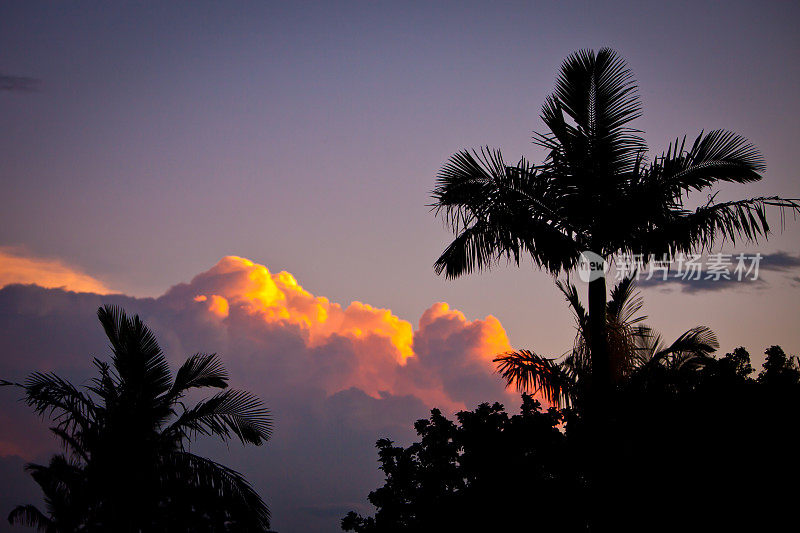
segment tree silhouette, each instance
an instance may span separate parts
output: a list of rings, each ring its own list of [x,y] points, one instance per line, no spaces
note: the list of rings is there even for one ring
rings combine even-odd
[[[616,407],[618,415],[610,432],[613,452],[608,457],[615,474],[609,487],[614,499],[625,502],[627,531],[646,529],[664,531],[686,530],[705,531],[711,530],[776,531],[795,521],[792,502],[797,494],[791,489],[800,473],[800,465],[791,452],[800,446],[800,430],[797,421],[800,405],[800,370],[786,358],[780,366],[786,379],[779,382],[753,378],[749,355],[743,347],[720,358],[710,358],[700,367],[680,369],[661,367],[654,371],[635,373],[622,387]],[[762,377],[771,366],[769,359],[763,366]]]
[[[30,504],[15,508],[8,517],[10,523],[34,526],[46,532],[103,531],[266,531],[269,526],[270,513],[266,505],[241,474],[207,458],[189,452],[189,441],[198,434],[218,437],[226,441],[236,438],[244,444],[262,445],[271,435],[271,418],[259,399],[248,392],[228,389],[186,407],[185,397],[193,388],[227,389],[228,374],[216,354],[196,354],[185,361],[174,377],[152,331],[136,316],[130,317],[120,308],[108,306],[98,309],[98,316],[111,345],[111,363],[93,359],[99,374],[84,391],[54,374],[35,372],[22,384],[2,383],[22,387],[25,402],[39,414],[50,417],[56,424],[51,429],[64,445],[65,452],[54,456],[48,465],[27,464],[26,468],[42,489],[45,498],[46,514]]]
[[[367,518],[351,511],[342,519],[342,529],[359,533],[394,533],[404,531],[666,531],[780,531],[796,521],[794,484],[800,475],[800,465],[794,455],[800,443],[797,415],[800,411],[800,368],[777,347],[771,347],[763,370],[783,376],[780,380],[753,379],[749,353],[742,347],[721,357],[705,356],[702,365],[660,363],[653,366],[636,366],[619,386],[615,408],[620,416],[607,419],[609,479],[602,487],[609,492],[601,501],[609,506],[612,517],[598,516],[592,507],[598,498],[593,488],[595,437],[581,413],[568,409],[541,411],[538,403],[525,394],[520,414],[509,417],[498,403],[459,413],[456,424],[434,409],[430,418],[414,424],[420,440],[405,448],[383,438],[377,442],[380,466],[386,482],[368,495],[377,512]]]
[[[502,258],[518,265],[525,254],[539,267],[555,275],[574,268],[582,252],[589,250],[607,260],[615,254],[640,254],[644,257],[691,253],[709,249],[720,240],[753,242],[770,231],[765,212],[768,206],[799,211],[800,203],[775,196],[718,202],[713,187],[723,182],[746,183],[761,180],[765,165],[760,153],[741,136],[721,130],[700,133],[692,143],[678,139],[659,155],[648,160],[646,143],[631,123],[642,114],[634,80],[625,62],[613,51],[605,47],[597,52],[584,49],[569,56],[562,65],[554,92],[544,100],[541,117],[549,131],[535,134],[534,143],[548,151],[542,164],[534,164],[523,158],[516,164],[507,165],[500,151],[487,148],[456,153],[439,172],[433,194],[435,211],[442,215],[456,236],[435,263],[435,270],[451,278],[486,269]],[[592,388],[602,399],[611,389],[613,380],[605,334],[606,288],[604,276],[590,282],[588,314]],[[690,210],[691,193],[707,192],[709,200]]]
[[[707,326],[697,326],[685,332],[669,345],[663,345],[661,336],[642,322],[648,318],[639,314],[643,304],[642,298],[637,291],[634,275],[623,279],[614,287],[606,307],[606,334],[610,365],[615,386],[637,374],[656,371],[662,367],[677,371],[686,367],[699,367],[711,361],[710,355],[718,349],[719,344],[714,333]],[[590,341],[592,333],[588,314],[578,295],[576,287],[557,281],[557,286],[565,296],[575,319],[577,332],[572,350],[559,359],[543,357],[530,350],[511,351],[494,358],[497,369],[509,387],[515,386],[517,390],[543,394],[548,401],[560,407],[576,407],[584,413],[587,401],[587,383],[591,378]]]
[[[524,394],[521,414],[509,416],[500,404],[481,404],[476,410],[458,412],[456,424],[443,416],[438,409],[433,409],[428,420],[418,420],[414,426],[421,440],[406,448],[396,446],[386,438],[378,441],[380,467],[386,477],[385,485],[370,493],[369,500],[378,509],[374,517],[363,517],[352,511],[342,520],[342,529],[359,533],[470,531],[510,531],[518,529],[520,523],[528,523],[546,530],[579,530],[586,526],[586,516],[579,505],[586,489],[580,462],[571,451],[565,434],[558,429],[563,414],[554,409],[542,412],[539,402]]]
[[[784,388],[794,386],[800,383],[800,367],[797,356],[787,356],[780,346],[771,346],[765,352],[766,357],[763,369],[759,374],[757,379],[761,383],[779,388]]]

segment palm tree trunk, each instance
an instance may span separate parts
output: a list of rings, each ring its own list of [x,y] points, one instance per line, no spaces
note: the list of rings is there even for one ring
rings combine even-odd
[[[596,403],[601,403],[607,400],[613,384],[612,380],[606,332],[606,277],[602,276],[589,282],[589,323],[590,335],[589,344],[592,370],[591,395],[596,407],[602,407]]]
[[[593,497],[591,498],[593,531],[611,531],[612,522],[611,518],[614,512],[612,478],[613,448],[610,441],[611,403],[613,384],[606,330],[607,323],[606,300],[606,278],[602,276],[589,282],[589,326],[590,334],[589,345],[592,370],[586,411],[590,440]]]

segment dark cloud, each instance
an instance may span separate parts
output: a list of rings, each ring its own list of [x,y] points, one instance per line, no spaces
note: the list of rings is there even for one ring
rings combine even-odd
[[[800,256],[795,256],[785,252],[778,252],[773,254],[761,254],[760,260],[754,253],[745,254],[740,259],[736,253],[725,256],[710,255],[691,265],[685,261],[673,261],[669,266],[669,270],[665,276],[659,265],[653,266],[653,271],[648,264],[641,269],[637,283],[641,288],[655,288],[669,291],[677,289],[684,293],[720,292],[728,290],[763,289],[768,285],[763,275],[764,271],[786,272],[800,266]]]
[[[760,269],[770,271],[786,271],[796,269],[800,267],[800,255],[793,255],[787,252],[779,251],[772,254],[762,254]]]
[[[733,269],[736,265],[736,255],[733,256],[729,279],[723,277],[717,278],[708,274],[707,270],[702,270],[698,279],[685,279],[675,276],[673,272],[670,273],[667,280],[663,280],[659,271],[652,278],[648,280],[646,274],[641,274],[638,284],[644,288],[662,288],[668,290],[678,288],[684,293],[716,292],[728,290],[737,290],[754,288],[761,289],[766,287],[767,283],[762,274],[764,272],[773,272],[790,273],[800,268],[800,255],[796,255],[783,251],[779,251],[771,254],[762,254],[758,265],[759,275],[757,279],[752,279],[753,274],[744,276],[739,280]],[[792,283],[796,283],[800,278],[796,276],[791,278]],[[744,267],[749,268],[749,260]],[[753,253],[746,256],[752,257]]]
[[[0,91],[17,92],[34,92],[38,90],[41,84],[41,80],[35,78],[9,75],[0,73]]]
[[[677,288],[683,293],[691,294],[705,292],[718,292],[728,290],[737,290],[757,288],[758,289],[765,288],[767,284],[763,278],[754,279],[745,279],[739,280],[732,276],[728,279],[723,278],[715,279],[714,278],[706,279],[705,273],[698,279],[683,279],[679,277],[670,277],[666,280],[659,278],[654,278],[650,279],[642,278],[637,282],[640,287],[645,288],[651,288],[671,290]]]

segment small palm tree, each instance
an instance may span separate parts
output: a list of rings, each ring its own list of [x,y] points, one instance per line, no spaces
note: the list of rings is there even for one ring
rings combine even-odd
[[[564,60],[554,93],[546,98],[540,115],[549,131],[535,134],[534,143],[548,151],[542,164],[534,164],[523,158],[515,164],[507,164],[499,150],[462,151],[453,156],[438,174],[433,206],[456,236],[434,264],[436,272],[452,278],[489,268],[503,258],[518,265],[526,254],[535,265],[555,275],[574,269],[583,251],[592,251],[606,260],[617,254],[640,254],[646,258],[707,250],[720,240],[753,242],[770,231],[766,216],[768,206],[800,211],[799,202],[774,196],[718,202],[713,188],[722,182],[745,183],[759,181],[766,166],[758,150],[740,135],[720,130],[701,132],[691,144],[678,139],[653,159],[647,159],[647,147],[639,131],[630,124],[642,114],[634,80],[625,62],[613,51],[605,47],[598,52],[583,49]],[[590,282],[588,312],[591,377],[595,391],[603,395],[612,388],[613,372],[604,334],[607,292],[604,276]],[[692,203],[691,193],[707,193],[709,200],[693,210],[686,206]]]
[[[42,489],[48,514],[42,513],[35,505],[21,505],[12,510],[8,518],[10,524],[21,524],[35,527],[40,531],[55,533],[66,531],[81,531],[84,524],[84,511],[89,505],[85,499],[86,493],[84,470],[61,453],[53,456],[47,466],[29,463],[24,468],[30,473],[34,480]]]
[[[16,507],[9,516],[9,522],[37,527],[41,531],[265,531],[269,528],[270,510],[241,474],[218,463],[189,452],[189,441],[198,434],[218,437],[226,441],[235,437],[245,444],[262,445],[271,435],[271,418],[259,399],[248,392],[228,389],[186,407],[185,394],[197,388],[227,389],[228,376],[217,355],[197,354],[189,358],[173,377],[154,335],[137,316],[129,317],[118,307],[100,307],[98,314],[112,349],[111,363],[94,359],[99,374],[84,391],[54,374],[35,372],[22,384],[14,384],[24,389],[24,399],[38,414],[49,416],[56,424],[51,429],[63,443],[66,453],[54,456],[48,466],[31,464],[26,467],[44,492],[47,514],[30,505]]]
[[[710,356],[719,346],[715,333],[705,326],[697,326],[685,332],[669,345],[664,345],[659,335],[642,322],[648,317],[638,314],[642,307],[642,298],[635,289],[634,276],[622,280],[613,289],[606,307],[606,331],[610,362],[615,383],[619,384],[636,373],[645,373],[660,369],[675,371],[702,366],[711,360]],[[573,348],[559,359],[546,358],[528,350],[511,351],[494,358],[498,372],[506,381],[508,387],[514,386],[520,391],[541,392],[549,402],[561,408],[574,406],[581,410],[585,405],[591,374],[590,346],[592,333],[587,312],[578,296],[576,286],[558,281],[557,285],[564,295],[575,317],[577,331]]]

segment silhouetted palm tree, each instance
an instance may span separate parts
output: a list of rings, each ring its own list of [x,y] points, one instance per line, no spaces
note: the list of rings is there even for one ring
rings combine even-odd
[[[639,132],[629,124],[642,113],[635,83],[625,62],[612,50],[604,48],[597,52],[583,49],[564,60],[554,93],[546,98],[540,117],[550,131],[535,134],[534,143],[547,150],[547,158],[538,166],[525,159],[509,166],[498,149],[465,150],[454,155],[439,173],[433,194],[435,211],[442,214],[456,236],[435,263],[435,270],[451,278],[489,268],[502,257],[518,265],[523,255],[529,255],[534,264],[555,275],[574,268],[582,251],[593,251],[607,260],[617,253],[661,256],[707,250],[719,239],[754,241],[770,232],[764,210],[770,205],[798,211],[800,203],[778,197],[763,197],[717,203],[713,190],[707,202],[692,210],[685,205],[690,192],[707,192],[720,182],[746,183],[760,180],[766,165],[756,148],[738,135],[720,130],[700,133],[692,144],[677,139],[659,156],[647,160],[647,147]],[[592,379],[596,391],[604,393],[611,389],[612,371],[603,334],[606,296],[606,280],[602,277],[589,283],[589,310]]]
[[[111,364],[95,359],[99,374],[83,391],[53,373],[33,373],[23,385],[26,401],[38,414],[50,416],[57,425],[51,429],[63,442],[67,455],[55,455],[48,466],[29,464],[27,468],[44,492],[47,515],[30,505],[15,508],[8,517],[11,523],[32,525],[43,531],[264,531],[269,527],[270,514],[266,505],[241,474],[188,450],[189,441],[198,434],[214,436],[227,441],[235,436],[244,444],[260,445],[269,438],[272,426],[268,411],[256,397],[246,391],[224,390],[189,407],[184,404],[186,394],[193,388],[227,388],[228,376],[217,355],[195,354],[181,366],[174,378],[154,335],[137,316],[129,317],[121,309],[109,306],[97,310],[112,350]]]
[[[709,356],[720,347],[715,335],[707,326],[697,326],[685,332],[666,347],[659,335],[642,322],[648,317],[638,314],[642,307],[642,298],[635,290],[635,282],[632,276],[624,279],[612,289],[610,298],[606,305],[606,333],[610,364],[614,380],[617,384],[638,372],[649,372],[658,368],[673,371],[701,366],[713,359]],[[575,406],[580,409],[585,406],[587,387],[591,375],[590,340],[592,334],[588,313],[578,297],[576,286],[559,282],[556,284],[565,296],[575,317],[577,333],[572,350],[559,359],[547,358],[528,350],[512,351],[496,357],[497,369],[509,387],[513,385],[520,391],[541,392],[547,400],[561,408]]]
[[[33,505],[19,505],[9,515],[8,519],[11,524],[22,524],[35,527],[40,531],[52,533],[84,530],[85,511],[89,505],[86,499],[85,474],[81,466],[69,460],[63,454],[53,455],[47,466],[28,463],[25,468],[42,489],[47,511],[46,515]]]

